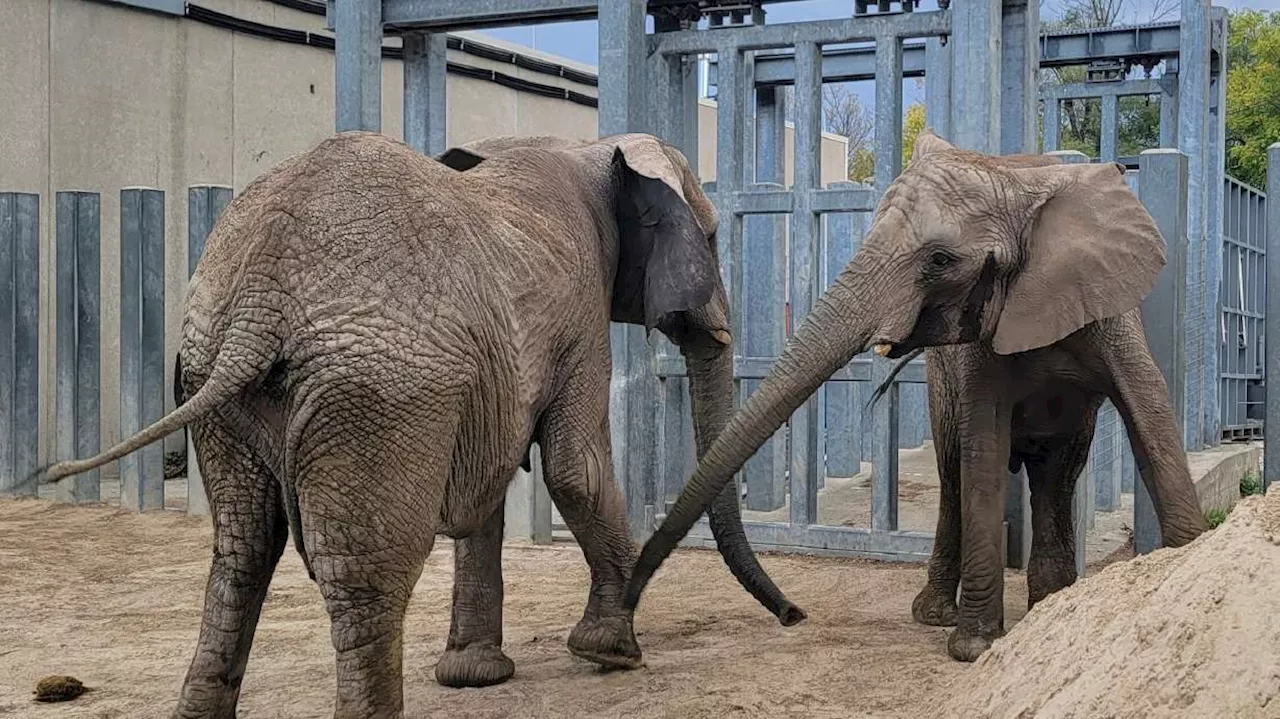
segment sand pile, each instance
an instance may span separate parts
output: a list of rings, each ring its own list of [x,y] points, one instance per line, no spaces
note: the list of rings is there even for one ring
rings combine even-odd
[[[937,697],[936,717],[1124,719],[1131,717],[1230,717],[1241,719],[1280,717],[1280,489],[1274,487],[1267,495],[1244,498],[1221,526],[1180,549],[1164,549],[1114,565],[1044,600]]]

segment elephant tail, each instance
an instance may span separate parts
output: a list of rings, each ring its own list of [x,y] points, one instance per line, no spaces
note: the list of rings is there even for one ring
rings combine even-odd
[[[212,412],[240,394],[267,373],[278,358],[282,344],[283,332],[264,331],[260,318],[252,318],[245,314],[241,321],[233,320],[220,348],[210,375],[198,391],[166,416],[107,450],[89,458],[57,462],[37,470],[34,474],[44,485],[94,469],[125,456],[163,438]]]

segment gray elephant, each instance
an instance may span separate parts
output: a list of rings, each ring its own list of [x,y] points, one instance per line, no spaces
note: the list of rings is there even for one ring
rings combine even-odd
[[[696,442],[704,450],[732,411],[732,356],[728,305],[716,262],[716,214],[682,154],[649,135],[622,135],[587,143],[551,138],[499,138],[429,158],[381,134],[339,133],[256,179],[227,207],[210,237],[189,291],[179,361],[180,406],[166,417],[95,458],[56,464],[45,473],[46,482],[95,468],[190,424],[216,531],[199,642],[184,683],[176,717],[233,717],[263,598],[289,534],[325,600],[337,657],[336,717],[392,717],[402,715],[402,633],[405,608],[437,533],[457,540],[452,625],[436,679],[453,687],[503,682],[515,669],[502,650],[501,536],[505,488],[533,442],[540,444],[547,487],[592,567],[589,603],[567,642],[572,653],[608,667],[636,668],[642,657],[621,598],[635,555],[622,498],[613,476],[608,420],[610,320],[656,327],[681,347],[689,367]],[[739,580],[786,624],[803,618],[759,566],[743,534],[736,500],[729,490],[713,510],[719,547]]]
[[[868,347],[895,359],[926,347],[931,410],[942,496],[928,585],[913,602],[913,616],[924,623],[957,626],[947,641],[951,657],[971,662],[1003,633],[1002,515],[1008,471],[1025,465],[1030,480],[1034,530],[1028,578],[1031,603],[1075,580],[1070,498],[1092,440],[1095,411],[1109,397],[1125,421],[1144,484],[1153,499],[1165,545],[1183,546],[1206,529],[1162,375],[1147,346],[1139,306],[1165,264],[1164,242],[1149,214],[1124,182],[1123,168],[1111,163],[1068,165],[1048,156],[989,156],[959,150],[927,131],[918,138],[911,163],[887,189],[861,247],[798,328],[766,378],[708,450],[664,522],[643,548],[623,602],[632,611],[652,574],[731,477],[822,382]]]

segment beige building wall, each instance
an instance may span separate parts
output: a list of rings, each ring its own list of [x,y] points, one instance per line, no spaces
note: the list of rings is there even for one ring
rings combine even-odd
[[[119,343],[119,190],[128,186],[148,186],[166,190],[166,357],[176,354],[186,291],[186,188],[196,183],[230,184],[236,191],[284,158],[309,148],[332,131],[334,114],[334,57],[331,51],[248,36],[193,21],[87,0],[0,0],[0,181],[0,190],[41,194],[41,463],[53,457],[54,286],[53,194],[64,189],[101,192],[102,440],[104,448],[118,441]],[[588,139],[596,137],[596,109],[520,92],[492,83],[451,74],[448,83],[448,140],[452,145],[495,134],[556,134]],[[323,18],[259,0],[202,0],[206,8],[277,27],[324,32]],[[383,131],[401,138],[402,76],[398,60],[383,63]],[[596,88],[450,50],[449,60],[594,95]],[[705,180],[714,179],[715,106],[705,101],[700,108],[700,171]],[[845,145],[842,138],[828,135],[823,141],[824,172],[837,180]],[[485,37],[479,40],[591,72],[594,68]],[[166,407],[171,409],[172,361],[164,379]],[[172,437],[165,448],[179,450],[181,443]],[[791,134],[787,132],[788,169],[791,165]]]

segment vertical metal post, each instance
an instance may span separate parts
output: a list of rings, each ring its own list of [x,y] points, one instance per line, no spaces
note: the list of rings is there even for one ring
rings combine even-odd
[[[794,176],[795,201],[792,219],[791,270],[791,307],[793,331],[801,324],[817,299],[818,239],[820,230],[817,217],[812,210],[810,190],[820,188],[821,93],[821,47],[813,42],[801,42],[796,45],[795,125]],[[807,525],[817,522],[817,475],[819,460],[817,455],[818,405],[816,397],[811,397],[792,415],[790,427],[791,434],[790,517],[792,524]]]
[[[1000,143],[1001,83],[992,80],[1002,76],[1001,40],[1002,28],[1002,8],[999,2],[961,2],[951,6],[952,33],[948,43],[952,48],[953,67],[952,78],[952,107],[960,109],[952,114],[952,143],[961,148],[998,155]]]
[[[381,0],[335,0],[335,56],[336,128],[338,132],[357,130],[381,131],[381,46],[383,33]]]
[[[780,301],[785,295],[786,251],[786,217],[782,215],[751,215],[743,218],[741,287],[734,298],[741,339],[737,344],[742,355],[753,357],[778,357],[785,343],[784,317]],[[754,171],[758,189],[784,190],[785,94],[772,87],[763,87],[756,90],[755,158]],[[772,511],[785,505],[787,491],[786,476],[787,461],[786,428],[782,426],[743,467],[742,478],[747,487],[745,505],[749,510]],[[741,383],[741,398],[746,399],[759,387],[759,380],[744,379]]]
[[[1178,73],[1171,73],[1161,77],[1158,81],[1161,90],[1160,99],[1159,134],[1159,143],[1161,148],[1172,148],[1177,146],[1179,108],[1178,107]]]
[[[447,36],[441,33],[408,32],[403,37],[404,56],[403,65],[403,121],[405,142],[423,154],[436,155],[443,152],[446,146],[447,106],[446,101],[447,63]]]
[[[646,524],[646,506],[651,516],[657,513],[651,505],[656,499],[656,426],[659,383],[649,370],[649,348],[643,327],[615,323],[610,327],[613,370],[610,394],[610,421],[615,473],[627,499],[628,514],[633,534],[637,539],[646,538],[653,529]],[[600,136],[647,130],[646,101],[646,61],[645,4],[627,0],[600,0],[598,18],[600,64],[598,130]],[[721,229],[729,234],[734,223],[721,209]],[[720,123],[725,120],[722,108]]]
[[[38,384],[39,280],[39,195],[27,193],[0,193],[0,496],[33,496],[37,494],[34,477],[38,459],[39,388]]]
[[[231,202],[233,192],[231,187],[213,185],[195,185],[188,189],[188,243],[187,248],[188,280],[194,274],[208,237],[225,207]],[[197,454],[190,431],[187,431],[187,515],[200,516],[209,514],[208,500],[204,487]]]
[[[1189,407],[1183,384],[1186,380],[1185,334],[1199,329],[1188,329],[1184,320],[1187,289],[1186,265],[1190,246],[1188,231],[1189,159],[1184,153],[1173,149],[1145,150],[1140,157],[1140,174],[1139,197],[1155,221],[1166,243],[1166,266],[1142,304],[1142,318],[1150,349],[1166,381],[1175,422],[1181,427]],[[1134,539],[1136,553],[1147,553],[1162,546],[1159,526],[1152,501],[1144,482],[1135,480]]]
[[[1100,161],[1113,162],[1117,159],[1119,113],[1118,106],[1118,97],[1114,94],[1106,94],[1101,97]]]
[[[894,37],[879,37],[876,46],[876,70],[875,185],[877,193],[882,196],[901,170],[902,124],[902,52],[901,39]],[[899,414],[900,386],[895,381],[883,398],[872,407],[873,460],[871,493],[872,497],[871,529],[896,530],[898,526],[898,486]],[[876,355],[872,362],[872,386],[878,385],[886,379],[895,362]]]
[[[1186,321],[1193,329],[1185,333],[1187,374],[1183,387],[1187,395],[1184,416],[1184,442],[1188,452],[1202,447],[1202,425],[1208,352],[1204,344],[1204,322],[1213,321],[1208,310],[1217,304],[1207,297],[1206,286],[1210,284],[1206,273],[1207,231],[1206,143],[1207,139],[1210,74],[1210,37],[1208,0],[1182,0],[1180,17],[1179,86],[1179,122],[1178,147],[1188,158],[1188,251],[1186,259],[1188,295]]]
[[[1218,58],[1217,73],[1211,71],[1205,140],[1204,181],[1206,222],[1205,243],[1205,317],[1202,334],[1205,350],[1205,367],[1201,446],[1217,446],[1221,440],[1219,400],[1221,377],[1219,355],[1222,346],[1220,286],[1222,271],[1223,223],[1223,203],[1225,172],[1227,54],[1224,47]],[[1226,35],[1226,7],[1209,7],[1210,39],[1213,26],[1221,27],[1224,39]]]
[[[1055,97],[1047,94],[1044,99],[1043,130],[1043,152],[1050,152],[1058,151],[1060,142],[1059,138],[1061,126],[1061,102]]]
[[[1004,0],[1002,16],[1002,42],[1000,104],[1001,154],[1035,153],[1038,144],[1036,134],[1037,124],[1038,84],[1035,80],[1039,65],[1039,2],[1024,0]]]
[[[101,336],[100,311],[100,196],[91,192],[57,192],[55,205],[56,283],[55,400],[57,460],[91,457],[100,451],[100,352]],[[79,503],[100,501],[100,475],[97,469],[59,481],[55,493],[57,501]]]
[[[121,370],[120,393],[120,430],[122,436],[130,436],[159,419],[164,413],[164,248],[165,212],[163,191],[149,188],[128,188],[121,191],[120,240],[121,325],[120,336]],[[164,509],[163,445],[158,441],[120,460],[120,506],[137,511]]]
[[[952,67],[951,44],[943,45],[939,37],[929,37],[925,41],[926,62],[925,91],[926,121],[935,134],[944,139],[950,138],[952,106],[951,98],[952,90]]]
[[[1025,0],[1005,0],[1002,4],[999,53],[1001,81],[998,96],[1000,140],[998,150],[1002,154],[1034,153],[1038,150],[1037,125],[1038,87],[1036,76],[1039,66],[1039,34],[1040,24],[1038,3]],[[1006,566],[1025,569],[1029,560],[1032,533],[1029,483],[1024,469],[1009,475],[1005,496]]]
[[[862,453],[862,407],[859,399],[861,382],[835,382],[826,387],[825,417],[827,440],[827,475],[834,477],[852,477],[860,473]],[[825,215],[824,285],[829,285],[842,270],[857,250],[865,231],[866,213],[829,213]],[[829,183],[829,187],[857,187],[854,182]]]
[[[1280,481],[1280,388],[1280,336],[1280,142],[1270,144],[1267,153],[1267,205],[1264,246],[1266,251],[1265,274],[1265,336],[1263,346],[1265,350],[1265,409],[1264,432],[1263,483],[1264,492],[1272,483]]]

